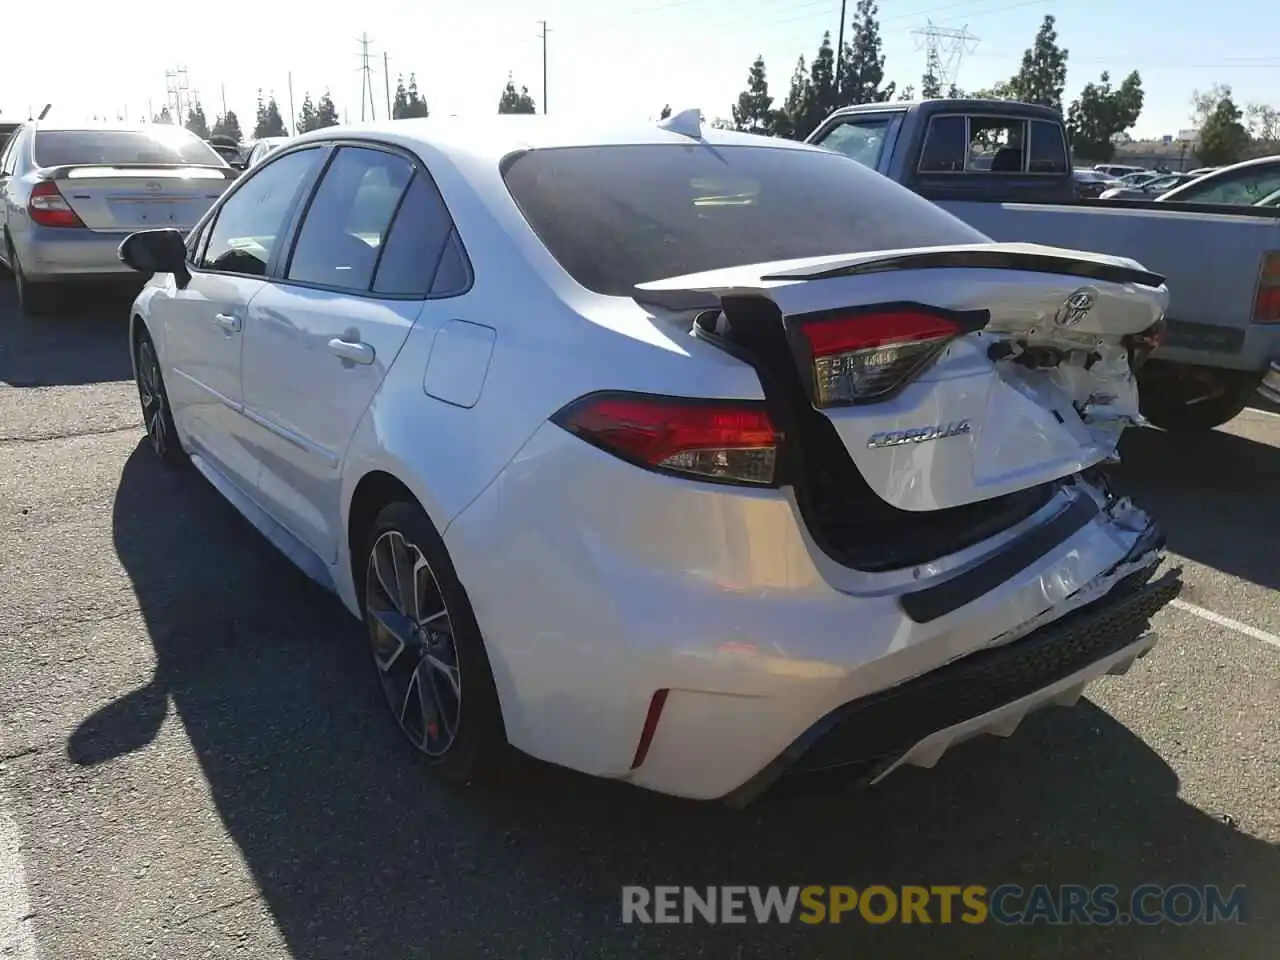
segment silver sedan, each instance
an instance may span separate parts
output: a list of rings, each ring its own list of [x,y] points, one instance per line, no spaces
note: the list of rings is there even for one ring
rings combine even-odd
[[[118,260],[121,240],[138,229],[162,227],[190,230],[238,174],[205,142],[185,129],[157,124],[136,127],[91,125],[56,125],[48,121],[30,121],[19,126],[0,152],[0,258],[13,274],[24,314],[48,313],[61,286],[73,281],[132,278],[132,271]]]

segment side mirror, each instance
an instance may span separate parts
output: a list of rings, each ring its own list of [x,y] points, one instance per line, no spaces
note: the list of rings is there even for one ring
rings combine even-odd
[[[137,232],[130,235],[121,243],[118,252],[119,259],[134,270],[147,274],[164,273],[173,274],[180,288],[185,288],[191,278],[186,266],[186,243],[182,232],[172,229],[157,229]]]

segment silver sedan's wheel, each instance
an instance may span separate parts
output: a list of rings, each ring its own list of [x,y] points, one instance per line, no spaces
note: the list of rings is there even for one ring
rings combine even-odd
[[[420,550],[398,530],[388,530],[378,537],[369,553],[366,581],[366,607],[369,618],[372,650],[382,689],[401,729],[419,751],[433,759],[443,758],[457,741],[462,713],[462,676],[449,607],[430,566]]]

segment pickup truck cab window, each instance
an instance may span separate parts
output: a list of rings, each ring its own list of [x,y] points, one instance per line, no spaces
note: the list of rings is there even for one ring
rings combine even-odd
[[[989,173],[1066,175],[1069,169],[1067,148],[1059,125],[1048,122],[1014,117],[949,114],[931,118],[918,169],[922,173]]]
[[[902,120],[903,113],[887,113],[852,118],[833,127],[825,133],[817,144],[840,153],[873,169],[878,169],[887,156],[887,150],[895,139]]]

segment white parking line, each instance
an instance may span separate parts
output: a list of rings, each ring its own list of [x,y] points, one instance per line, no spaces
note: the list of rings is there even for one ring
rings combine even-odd
[[[27,890],[26,874],[21,852],[17,825],[4,806],[4,798],[0,795],[0,955],[9,960],[36,960],[37,954]]]
[[[1280,637],[1249,625],[1180,599],[1174,599],[1169,605],[1215,624],[1274,647],[1280,650]]]
[[[1271,417],[1280,418],[1280,413],[1272,411],[1255,408],[1247,408],[1247,412],[1259,414]]]

